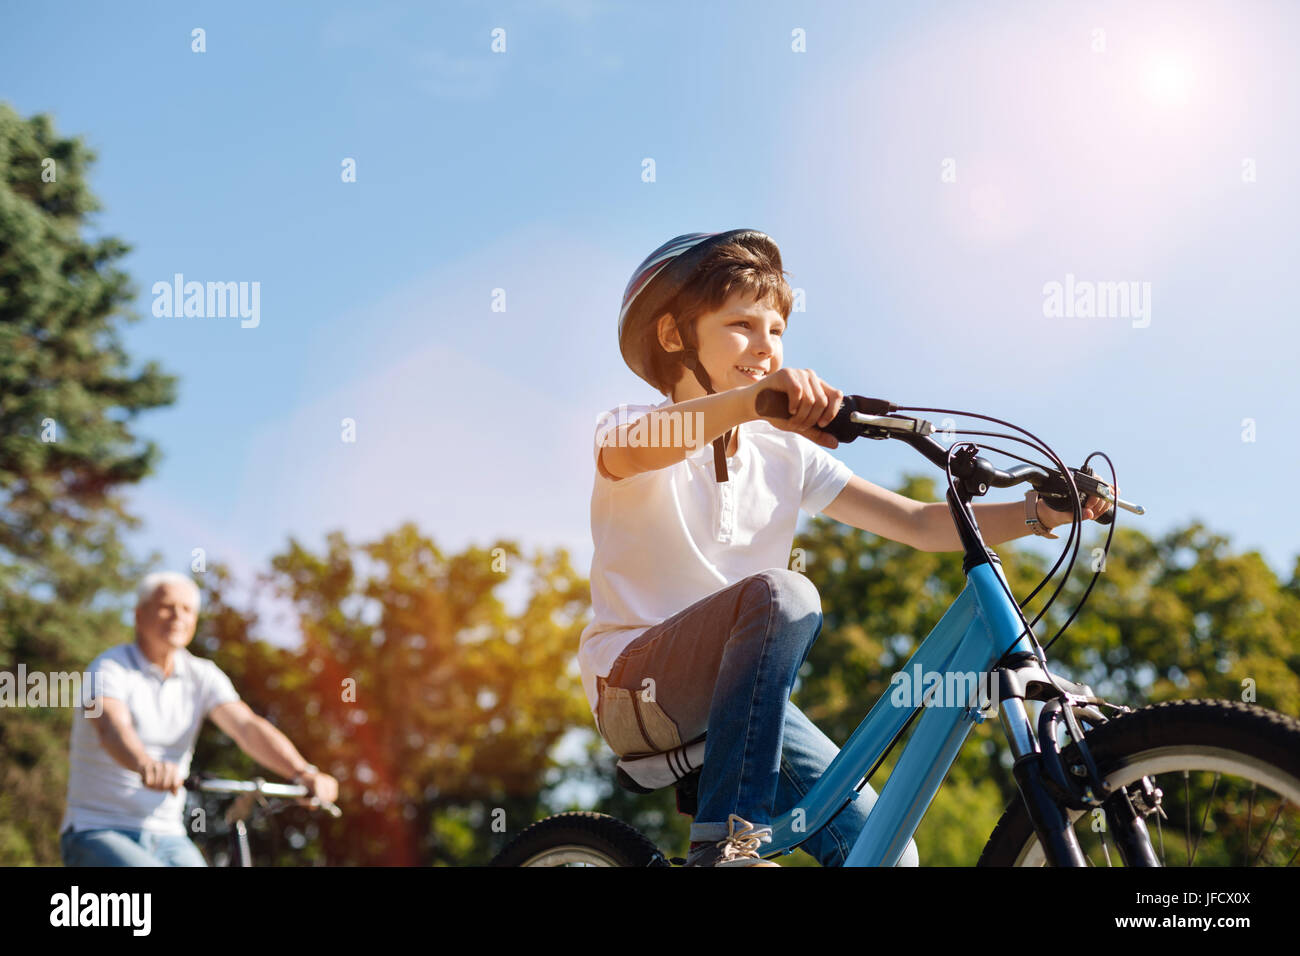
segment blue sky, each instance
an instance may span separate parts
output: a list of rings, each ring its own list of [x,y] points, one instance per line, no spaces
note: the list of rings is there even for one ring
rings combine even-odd
[[[24,115],[48,111],[62,135],[81,134],[100,155],[91,181],[104,206],[95,228],[127,239],[142,319],[123,333],[129,353],[180,376],[179,402],[135,422],[165,453],[160,470],[127,497],[145,523],[134,542],[183,570],[195,546],[251,576],[293,536],[318,549],[332,528],[368,541],[410,518],[448,551],[509,536],[531,547],[567,546],[582,573],[590,562],[591,435],[601,410],[660,397],[623,366],[615,343],[618,306],[630,272],[650,250],[678,233],[754,226],[774,236],[807,310],[791,316],[785,356],[848,392],[982,412],[1014,421],[1050,441],[1072,465],[1097,448],[1112,456],[1123,488],[1149,515],[1121,518],[1155,535],[1196,516],[1288,575],[1297,552],[1294,511],[1283,499],[1297,458],[1288,430],[1300,417],[1295,371],[1300,74],[1293,54],[1300,17],[1292,3],[949,4],[552,2],[343,5],[339,3],[6,4],[0,14],[0,95]],[[243,329],[237,319],[152,317],[150,286],[178,273],[190,280],[260,282],[261,324]],[[1131,281],[1150,289],[1149,324],[1124,315],[1067,318],[1044,315],[1045,284]],[[885,486],[930,467],[902,446],[861,441],[836,453],[860,475]],[[340,441],[341,419],[357,421],[357,442]],[[356,183],[340,181],[344,158],[356,160]],[[191,51],[193,28],[205,30],[206,53]],[[506,52],[491,52],[493,29],[505,29]],[[492,311],[493,289],[506,290],[506,312]]]

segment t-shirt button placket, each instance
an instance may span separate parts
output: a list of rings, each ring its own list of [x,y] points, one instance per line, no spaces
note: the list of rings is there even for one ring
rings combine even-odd
[[[719,536],[719,541],[729,541],[732,534],[734,519],[734,493],[730,482],[723,484],[721,488],[721,500]]]

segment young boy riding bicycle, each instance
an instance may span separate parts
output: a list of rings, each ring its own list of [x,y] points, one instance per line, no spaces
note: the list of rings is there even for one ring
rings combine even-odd
[[[600,416],[594,446],[596,471],[591,508],[594,554],[591,571],[593,619],[580,637],[579,662],[590,705],[603,738],[621,756],[667,750],[707,734],[687,866],[776,865],[760,858],[760,843],[771,841],[770,818],[798,803],[839,750],[789,699],[797,673],[822,628],[819,592],[805,576],[787,569],[799,512],[817,513],[929,552],[962,549],[946,504],[911,500],[864,481],[826,451],[839,443],[819,430],[834,418],[844,394],[808,369],[784,368],[782,338],[793,301],[776,244],[762,232],[745,230],[679,236],[657,249],[637,268],[625,292],[619,325],[620,349],[630,368],[668,398],[657,405],[621,406]],[[1073,516],[1051,509],[1030,492],[1024,503],[975,505],[974,510],[989,545],[1070,522]],[[866,785],[861,794],[802,846],[825,866],[842,865],[876,799]],[[761,419],[754,407],[760,389],[785,392],[790,419]],[[1100,517],[1107,503],[1091,497],[1082,515]],[[899,865],[917,865],[916,847],[910,842]]]

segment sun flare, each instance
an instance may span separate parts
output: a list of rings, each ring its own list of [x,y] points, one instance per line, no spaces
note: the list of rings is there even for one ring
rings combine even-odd
[[[1174,107],[1183,105],[1187,101],[1193,82],[1193,76],[1186,62],[1177,56],[1169,54],[1162,54],[1152,59],[1146,68],[1144,80],[1145,91],[1149,99],[1157,105],[1165,107]]]

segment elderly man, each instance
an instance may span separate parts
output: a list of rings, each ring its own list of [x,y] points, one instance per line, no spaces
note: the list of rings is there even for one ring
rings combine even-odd
[[[94,719],[84,712],[73,722],[67,807],[60,829],[62,858],[67,866],[205,866],[205,859],[188,836],[182,821],[185,798],[183,789],[198,732],[205,717],[210,717],[245,753],[273,772],[300,783],[321,800],[332,802],[337,799],[338,781],[309,764],[282,733],[243,703],[226,675],[210,661],[191,655],[186,648],[194,636],[199,607],[199,589],[188,577],[171,571],[146,576],[139,589],[135,614],[136,641],[106,650],[90,666],[92,685],[102,697],[102,714]]]

